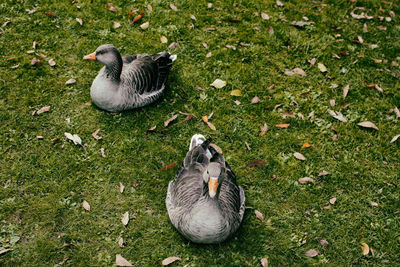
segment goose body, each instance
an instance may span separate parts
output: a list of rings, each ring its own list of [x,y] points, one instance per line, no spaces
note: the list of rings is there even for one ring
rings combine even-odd
[[[115,112],[141,107],[150,104],[159,99],[165,90],[168,75],[175,57],[166,52],[153,55],[146,54],[121,56],[116,48],[111,45],[101,45],[95,52],[84,57],[86,59],[100,62],[104,65],[94,80],[92,84],[90,92],[91,98],[95,105],[104,110]]]
[[[186,238],[196,243],[211,244],[223,242],[238,229],[243,219],[245,208],[245,197],[243,189],[236,184],[236,178],[228,163],[226,163],[224,157],[216,152],[214,148],[210,146],[211,139],[207,140],[201,135],[196,135],[192,137],[190,148],[174,180],[169,183],[166,200],[166,204],[170,220],[177,230]]]

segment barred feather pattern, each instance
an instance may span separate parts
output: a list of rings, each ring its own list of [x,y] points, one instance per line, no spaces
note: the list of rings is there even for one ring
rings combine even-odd
[[[210,159],[206,156],[207,150],[212,148],[207,141],[202,145],[198,146],[188,152],[174,180],[170,182],[167,194],[166,203],[169,216],[172,223],[183,236],[192,241],[198,243],[218,243],[224,241],[238,229],[243,218],[245,208],[245,198],[244,193],[241,187],[237,186],[235,175],[223,157],[214,150],[212,151],[213,157]],[[211,198],[209,197],[207,184],[203,180],[203,174],[206,169],[209,162],[217,162],[221,164],[221,174],[224,178],[218,190],[217,197]]]

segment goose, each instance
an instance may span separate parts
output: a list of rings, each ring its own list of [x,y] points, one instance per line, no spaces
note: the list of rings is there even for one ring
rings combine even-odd
[[[99,72],[92,84],[90,92],[91,98],[95,105],[104,110],[112,112],[119,112],[125,110],[141,107],[149,104],[159,99],[165,89],[168,75],[172,66],[172,62],[176,59],[176,55],[170,55],[167,51],[152,55],[148,54],[128,55],[122,57],[117,49],[112,44],[106,44],[98,47],[96,51],[83,57],[83,59],[102,63],[104,66]]]
[[[166,206],[170,220],[176,229],[187,239],[195,243],[206,244],[216,244],[224,241],[238,229],[243,219],[245,208],[245,195],[243,189],[236,184],[236,178],[234,173],[222,155],[219,154],[210,144],[211,138],[206,140],[202,134],[197,134],[192,137],[188,152],[181,166],[178,170],[175,178],[169,184],[166,199]]]

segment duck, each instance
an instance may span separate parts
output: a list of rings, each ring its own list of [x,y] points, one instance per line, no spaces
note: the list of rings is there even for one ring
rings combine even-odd
[[[224,241],[237,231],[243,219],[245,211],[245,195],[242,187],[238,186],[236,182],[236,177],[229,164],[225,161],[224,157],[215,150],[211,143],[211,138],[206,140],[204,136],[200,134],[192,136],[188,151],[184,160],[177,172],[175,178],[169,184],[166,199],[166,206],[170,220],[174,227],[187,239],[195,243],[204,244],[216,244]]]
[[[142,107],[151,104],[160,98],[165,90],[168,76],[173,63],[176,59],[176,55],[171,55],[167,52],[163,52],[156,54],[142,54],[121,56],[118,50],[111,44],[105,44],[99,46],[94,52],[83,57],[84,60],[97,61],[105,66],[101,69],[91,85],[90,94],[91,98],[95,105],[104,110],[111,112],[120,112],[126,110]]]

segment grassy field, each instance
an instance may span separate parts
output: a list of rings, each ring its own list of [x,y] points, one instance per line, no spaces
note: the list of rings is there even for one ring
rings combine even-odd
[[[283,1],[281,7],[274,1],[215,1],[210,8],[206,1],[175,1],[176,12],[164,1],[132,1],[128,4],[114,3],[117,12],[110,11],[107,1],[5,1],[1,3],[0,24],[0,170],[0,266],[102,266],[115,264],[115,254],[120,254],[135,266],[156,266],[169,256],[181,257],[178,266],[258,266],[262,258],[267,258],[271,266],[292,265],[360,265],[391,266],[400,265],[400,149],[400,140],[390,143],[391,139],[400,133],[399,118],[393,110],[400,107],[400,6],[398,1],[359,0]],[[244,188],[248,207],[242,226],[232,238],[220,245],[208,246],[192,244],[179,235],[169,221],[164,202],[168,183],[173,177],[188,148],[190,137],[196,132],[213,137],[237,175],[239,184]],[[89,92],[91,83],[101,66],[96,63],[83,61],[82,57],[104,43],[113,43],[123,54],[154,53],[165,50],[178,55],[169,79],[169,90],[161,101],[145,108],[116,114],[101,111],[91,104]],[[84,146],[77,146],[65,138],[64,132],[80,135]],[[200,118],[211,113],[216,132],[209,128]],[[343,113],[348,122],[339,121],[328,113],[329,109]],[[146,12],[141,20],[133,24],[128,12],[137,15],[142,8]],[[365,7],[354,14],[363,12],[372,18],[354,18],[350,13],[357,7]],[[216,89],[209,85],[218,78],[228,82],[224,88]],[[356,123],[372,121],[380,130],[361,127]],[[178,113],[179,117],[166,128],[162,122]],[[197,117],[186,122],[179,112],[192,113]],[[126,227],[121,222],[122,215],[128,211],[131,219]],[[361,243],[367,243],[371,250],[367,256],[362,254]],[[301,68],[307,75],[288,75],[294,68]],[[311,177],[316,181],[300,185],[298,178]],[[304,255],[311,248],[321,253],[313,258]],[[258,136],[265,122],[270,128],[264,136]],[[264,160],[266,165],[249,167],[254,160]],[[43,62],[41,66],[30,65],[34,56]],[[44,106],[50,106],[50,111],[31,115]],[[81,208],[84,199],[91,205],[90,212]],[[91,135],[97,128],[102,139],[96,141]],[[296,159],[293,152],[299,152],[306,157],[305,161]],[[259,210],[266,219],[258,220],[253,210]],[[160,168],[176,161],[176,165],[167,171]],[[231,90],[240,90],[243,96],[231,96]],[[321,72],[317,63],[325,64],[327,72]],[[251,104],[251,99],[257,95],[260,103]],[[149,27],[144,30],[138,26],[149,21]],[[277,128],[276,124],[290,124],[289,128]],[[121,236],[125,242],[122,249],[117,242]],[[120,182],[126,187],[123,193],[118,192]],[[53,68],[46,62],[53,58],[56,64]],[[343,98],[343,89],[348,84],[348,95]],[[167,37],[168,43],[160,43],[160,36]],[[77,80],[74,84],[64,85],[71,78]],[[328,240],[328,246],[321,246],[320,240]],[[313,146],[300,149],[306,141]],[[168,48],[172,42],[179,42],[175,48]],[[119,22],[121,27],[114,29],[113,22]],[[156,132],[146,131],[156,125]],[[314,66],[307,61],[316,58]],[[325,170],[329,175],[317,176]],[[334,205],[328,202],[336,197]]]

